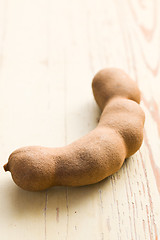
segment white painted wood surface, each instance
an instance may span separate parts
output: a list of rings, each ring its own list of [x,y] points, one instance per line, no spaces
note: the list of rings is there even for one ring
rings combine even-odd
[[[79,240],[83,239],[100,240],[160,239],[160,106],[160,2],[156,0],[151,1],[147,0],[66,0],[0,0],[0,141],[1,157],[0,180],[0,240],[16,239],[31,240]],[[120,67],[130,74],[138,83],[143,95],[141,104],[146,114],[145,133],[144,143],[139,151],[129,159],[127,159],[119,172],[99,183],[94,185],[76,188],[56,187],[40,193],[32,193],[21,190],[12,182],[10,173],[5,173],[2,167],[11,152],[17,148],[26,145],[63,146],[85,134],[96,126],[99,115],[99,110],[95,103],[92,95],[91,86],[92,77],[99,69],[112,66]]]

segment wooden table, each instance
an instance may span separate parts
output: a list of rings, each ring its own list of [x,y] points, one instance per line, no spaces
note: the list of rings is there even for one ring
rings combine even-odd
[[[26,0],[0,0],[0,135],[1,157],[0,180],[0,240],[79,240],[83,239],[92,240],[130,240],[159,239],[160,227],[160,89],[160,0],[114,0]],[[56,147],[65,145],[84,135],[96,126],[100,112],[93,98],[91,87],[92,78],[96,72],[102,68],[111,66],[121,68],[128,72],[138,84],[142,92],[142,100],[141,105],[146,115],[143,146],[135,155],[126,160],[121,170],[112,176],[95,185],[76,188],[64,187],[56,187],[40,193],[34,193],[21,190],[12,182],[10,173],[5,173],[2,167],[11,152],[17,148],[27,145],[39,145]]]

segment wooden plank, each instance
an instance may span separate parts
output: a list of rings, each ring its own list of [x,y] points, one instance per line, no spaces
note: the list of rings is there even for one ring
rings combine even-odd
[[[126,160],[122,168],[119,172],[97,184],[78,188],[56,187],[40,193],[32,193],[24,191],[15,186],[11,179],[10,174],[0,170],[0,203],[0,222],[1,236],[3,240],[22,238],[26,240],[31,239],[42,239],[46,240],[57,239],[90,239],[94,240],[101,239],[160,239],[160,212],[159,208],[160,198],[160,164],[159,159],[160,129],[159,125],[160,121],[159,105],[160,101],[159,86],[159,68],[160,4],[157,0],[151,1],[118,0],[112,1],[106,0],[48,1],[40,0],[26,1],[22,0],[6,1],[0,0],[0,99],[1,121],[0,128],[1,164],[5,163],[8,156],[15,148],[27,145],[62,146],[67,144],[84,135],[96,126],[100,112],[93,99],[91,88],[92,77],[100,68],[113,66],[121,68],[128,72],[139,85],[142,92],[142,104],[146,117],[143,146],[134,156]]]

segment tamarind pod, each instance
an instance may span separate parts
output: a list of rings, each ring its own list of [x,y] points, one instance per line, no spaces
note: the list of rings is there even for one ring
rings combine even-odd
[[[23,189],[31,191],[38,191],[46,189],[53,186],[81,186],[91,184],[98,182],[114,173],[120,169],[125,159],[135,153],[141,146],[143,139],[143,129],[145,117],[143,112],[139,104],[140,100],[140,92],[135,82],[123,71],[119,69],[111,68],[99,71],[95,76],[92,83],[93,93],[96,101],[102,111],[101,117],[97,127],[85,136],[74,142],[66,146],[58,148],[50,148],[38,146],[24,147],[16,150],[9,156],[8,163],[4,165],[5,171],[10,171],[14,182]]]

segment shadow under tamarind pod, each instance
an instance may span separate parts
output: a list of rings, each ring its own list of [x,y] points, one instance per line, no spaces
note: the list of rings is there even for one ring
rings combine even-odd
[[[96,128],[86,135],[78,140],[66,146],[58,148],[50,148],[38,146],[31,146],[18,149],[12,153],[9,157],[8,163],[4,165],[5,171],[10,171],[14,182],[20,187],[26,190],[33,191],[40,191],[55,186],[81,186],[96,183],[111,175],[120,169],[125,159],[135,153],[141,146],[143,139],[143,128],[145,119],[145,115],[140,106],[140,91],[134,81],[122,70],[114,68],[110,68],[108,69],[104,69],[98,72],[93,79],[92,86],[94,97],[102,112],[99,122]]]

